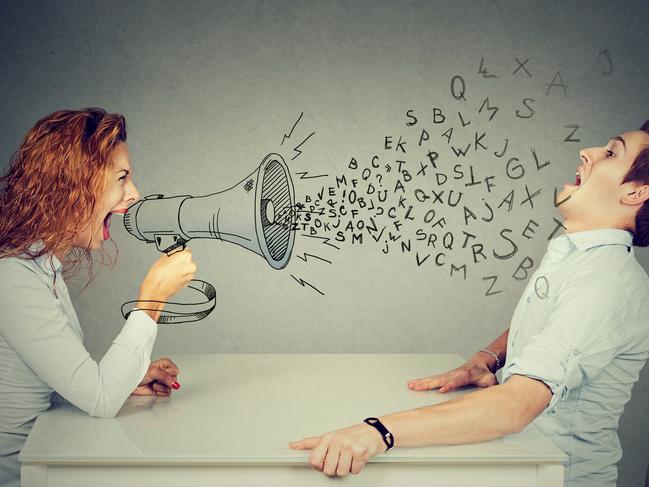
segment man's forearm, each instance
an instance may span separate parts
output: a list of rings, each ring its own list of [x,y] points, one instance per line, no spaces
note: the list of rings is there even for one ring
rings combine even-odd
[[[484,348],[495,353],[498,357],[501,367],[505,364],[507,351],[507,344],[509,331],[509,327],[497,338]],[[496,367],[496,362],[494,357],[484,352],[477,352],[468,360],[471,362],[486,366],[491,370],[495,371]]]
[[[479,442],[518,432],[528,424],[542,411],[549,401],[550,394],[544,384],[527,378],[519,378],[506,384],[483,389],[437,405],[387,415],[380,418],[395,438],[395,446],[410,447],[440,444],[458,444]]]

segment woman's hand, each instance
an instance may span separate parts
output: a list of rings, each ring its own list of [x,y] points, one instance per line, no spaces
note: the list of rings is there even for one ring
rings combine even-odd
[[[386,446],[380,434],[375,428],[364,423],[315,437],[310,437],[297,441],[289,443],[289,447],[295,450],[311,450],[309,462],[313,467],[329,476],[345,476],[350,473],[357,474],[362,470],[372,456],[385,451]]]
[[[191,250],[187,248],[181,251],[177,251],[170,255],[162,255],[150,268],[141,286],[136,308],[144,310],[156,323],[165,303],[171,296],[187,286],[193,278],[197,267],[192,258]]]
[[[177,381],[179,370],[175,363],[170,358],[159,358],[151,363],[145,376],[133,392],[132,395],[153,395],[165,397],[171,395],[171,389],[179,389],[180,385]]]
[[[408,381],[408,388],[420,391],[426,390],[439,389],[439,392],[444,393],[468,385],[474,385],[480,387],[489,387],[498,384],[497,378],[482,358],[474,356],[461,366],[445,373],[422,378],[419,378]]]
[[[184,250],[175,252],[171,255],[162,255],[150,268],[141,286],[143,291],[147,289],[153,297],[147,299],[159,299],[163,301],[167,300],[174,294],[186,287],[193,277],[197,267],[193,261],[191,249],[185,248]]]

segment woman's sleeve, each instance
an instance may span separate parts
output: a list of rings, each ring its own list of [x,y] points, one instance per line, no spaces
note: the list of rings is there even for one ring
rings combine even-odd
[[[155,322],[143,311],[132,311],[121,331],[99,364],[93,360],[72,328],[58,300],[40,277],[27,267],[17,262],[9,262],[3,265],[3,275],[0,281],[0,331],[7,342],[23,361],[46,383],[68,401],[93,416],[114,417],[128,397],[144,376],[149,366],[151,353],[157,330]]]

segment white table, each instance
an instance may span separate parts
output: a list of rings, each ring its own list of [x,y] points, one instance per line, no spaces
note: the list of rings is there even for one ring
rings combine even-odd
[[[361,422],[365,417],[437,403],[467,391],[443,394],[432,391],[417,392],[407,389],[405,380],[443,371],[463,363],[460,355],[186,355],[171,357],[179,364],[181,389],[168,398],[130,397],[115,419],[92,418],[70,405],[53,408],[38,418],[21,453],[23,487],[197,486],[239,486],[338,485],[331,482],[359,485],[485,487],[509,485],[520,487],[563,487],[563,466],[568,457],[532,426],[516,435],[478,444],[393,450],[373,458],[361,474],[334,480],[308,466],[307,453],[289,450],[287,442]]]

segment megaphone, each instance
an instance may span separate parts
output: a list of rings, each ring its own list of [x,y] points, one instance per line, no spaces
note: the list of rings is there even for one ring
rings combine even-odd
[[[225,190],[203,196],[182,195],[166,197],[160,194],[149,195],[130,206],[124,216],[123,222],[126,229],[133,236],[148,243],[154,243],[159,251],[169,254],[193,239],[202,238],[221,240],[236,244],[261,256],[275,269],[283,269],[290,260],[295,236],[293,228],[295,206],[293,185],[287,165],[279,154],[270,153],[264,158],[258,168],[238,183]],[[202,284],[192,287],[211,297],[212,293],[204,281],[195,281]],[[163,322],[181,322],[180,318]],[[178,313],[171,312],[177,318]]]

